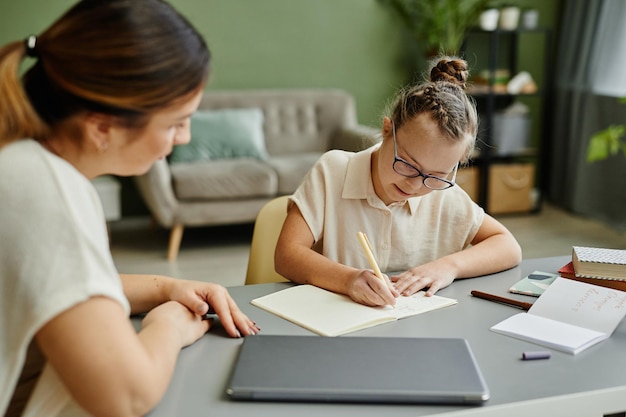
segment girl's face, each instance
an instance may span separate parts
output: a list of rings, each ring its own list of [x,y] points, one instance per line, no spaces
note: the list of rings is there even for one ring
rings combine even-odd
[[[115,156],[110,160],[114,161],[111,173],[122,176],[135,175],[140,175],[146,172],[154,162],[165,157],[171,153],[174,145],[185,144],[190,141],[190,116],[197,108],[204,92],[200,90],[185,99],[152,115],[145,127],[139,131],[131,129],[119,129],[123,132],[116,139],[111,141],[107,154]]]
[[[397,156],[419,170],[421,173],[446,179],[451,180],[456,168],[466,149],[467,142],[463,140],[453,142],[441,133],[435,121],[426,113],[422,113],[395,131],[395,147]],[[376,151],[372,164],[372,175],[375,191],[379,198],[386,204],[404,201],[411,197],[422,196],[431,192],[445,192],[445,190],[432,190],[424,185],[422,176],[410,178],[397,173],[393,168],[394,162],[394,129],[390,118],[385,118],[383,122],[383,141],[380,148]]]

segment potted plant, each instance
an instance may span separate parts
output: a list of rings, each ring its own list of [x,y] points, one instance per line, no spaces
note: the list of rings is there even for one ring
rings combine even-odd
[[[626,143],[622,139],[626,133],[626,126],[622,124],[617,125],[611,125],[605,129],[596,133],[591,137],[587,152],[587,162],[595,162],[604,160],[621,152],[626,156]],[[619,99],[621,103],[626,103],[626,96]]]
[[[417,43],[421,46],[423,52],[428,58],[438,54],[453,55],[458,54],[468,29],[475,24],[479,16],[488,6],[491,0],[378,0],[384,5],[394,10]]]

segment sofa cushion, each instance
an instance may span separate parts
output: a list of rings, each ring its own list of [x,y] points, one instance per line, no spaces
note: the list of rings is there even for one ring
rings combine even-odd
[[[267,164],[251,158],[241,158],[237,159],[221,160],[205,162],[171,164],[171,171],[174,191],[178,198],[182,200],[196,199],[203,200],[242,198],[275,196],[277,190],[277,176],[275,171]]]
[[[270,156],[266,162],[276,170],[278,178],[278,194],[292,194],[300,184],[309,170],[322,155],[322,152],[306,152],[296,154],[280,156]]]
[[[241,108],[243,109],[200,110],[191,115],[191,139],[188,144],[175,146],[169,158],[169,163],[182,163],[232,158],[247,157],[263,160],[268,157],[264,141],[263,125],[264,119],[263,112],[257,108]]]

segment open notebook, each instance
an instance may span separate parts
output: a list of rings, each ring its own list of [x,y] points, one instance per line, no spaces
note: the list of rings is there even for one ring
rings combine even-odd
[[[252,300],[252,304],[319,334],[325,336],[336,336],[437,309],[456,304],[457,300],[435,295],[427,298],[422,291],[408,297],[397,297],[395,306],[375,307],[366,306],[355,302],[347,296],[339,294],[311,285],[298,285]]]
[[[256,335],[244,339],[227,392],[233,400],[309,401],[316,402],[422,403],[457,404],[481,404],[489,398],[489,391],[467,341],[459,338],[320,337],[315,336]]]

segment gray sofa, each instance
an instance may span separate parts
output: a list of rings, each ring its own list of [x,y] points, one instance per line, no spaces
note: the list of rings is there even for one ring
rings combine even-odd
[[[287,90],[207,91],[199,107],[199,113],[206,111],[213,112],[226,109],[260,109],[262,113],[262,133],[265,149],[265,158],[237,157],[178,163],[160,159],[145,175],[134,177],[137,187],[151,213],[158,224],[171,230],[167,258],[173,261],[177,257],[184,227],[245,223],[253,222],[262,206],[274,197],[293,193],[314,162],[327,150],[340,149],[355,151],[367,148],[379,140],[378,130],[358,124],[354,98],[342,90]]]

